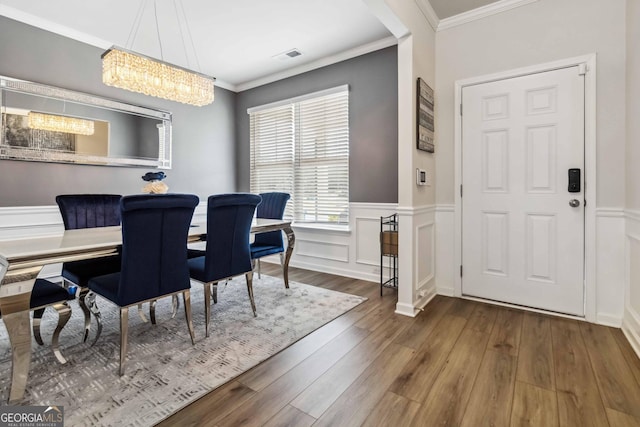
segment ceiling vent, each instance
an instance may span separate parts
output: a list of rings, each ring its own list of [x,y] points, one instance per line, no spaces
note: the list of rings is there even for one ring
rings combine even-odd
[[[274,56],[273,58],[279,59],[280,60],[284,60],[294,58],[302,55],[302,54],[299,50],[294,48],[295,49],[292,49]]]

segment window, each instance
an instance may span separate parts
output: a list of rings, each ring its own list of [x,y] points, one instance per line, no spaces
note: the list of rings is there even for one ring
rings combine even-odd
[[[249,109],[250,121],[250,188],[253,193],[276,191],[287,192],[292,196],[284,215],[300,223],[316,223],[338,225],[347,225],[349,220],[349,125],[348,86],[331,89],[276,103]]]

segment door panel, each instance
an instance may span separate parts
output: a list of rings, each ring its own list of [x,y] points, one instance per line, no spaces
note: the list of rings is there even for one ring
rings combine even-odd
[[[579,193],[568,193],[568,168],[580,168],[584,178],[584,78],[576,67],[562,69],[466,87],[462,91],[463,112],[462,123],[462,259],[463,263],[462,292],[467,295],[582,316],[584,312],[584,182]],[[570,199],[580,200],[580,207],[569,206]]]

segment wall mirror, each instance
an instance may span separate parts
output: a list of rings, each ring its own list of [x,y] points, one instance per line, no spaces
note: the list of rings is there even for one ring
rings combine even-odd
[[[0,76],[0,110],[1,114],[0,135],[0,159],[87,164],[97,165],[154,167],[166,169],[171,168],[171,113],[32,82]]]

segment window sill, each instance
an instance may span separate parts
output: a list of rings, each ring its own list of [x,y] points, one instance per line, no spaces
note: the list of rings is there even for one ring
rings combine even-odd
[[[328,231],[347,234],[350,234],[351,232],[349,225],[334,225],[315,223],[297,223],[293,222],[291,226],[295,229],[298,229],[312,231]]]

